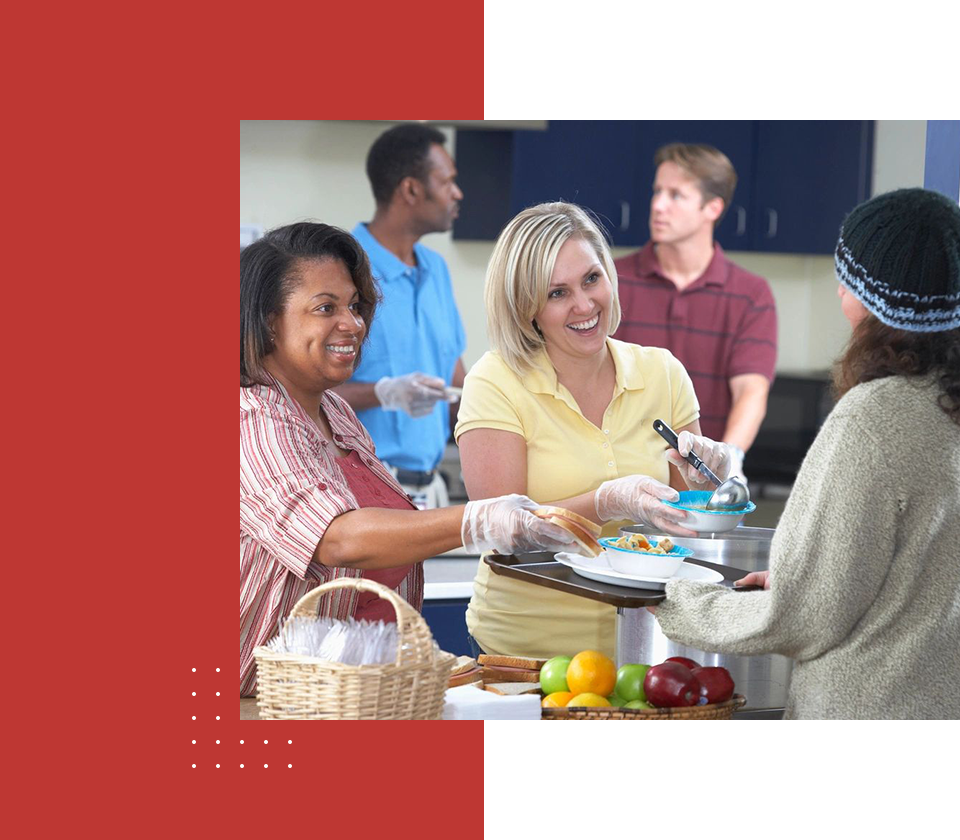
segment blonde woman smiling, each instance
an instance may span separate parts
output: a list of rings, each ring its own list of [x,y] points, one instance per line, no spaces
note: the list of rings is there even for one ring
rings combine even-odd
[[[487,270],[485,296],[491,350],[472,369],[466,379],[456,432],[466,488],[472,500],[512,493],[525,494],[543,504],[560,505],[605,525],[604,533],[615,534],[622,522],[644,522],[674,535],[692,535],[682,524],[684,514],[660,503],[678,497],[677,489],[705,489],[705,480],[652,430],[653,419],[660,418],[679,431],[681,452],[694,448],[717,474],[726,478],[731,457],[726,445],[700,437],[699,408],[689,376],[679,361],[667,350],[628,344],[609,338],[621,320],[613,262],[601,232],[581,207],[555,202],[525,209],[502,231]],[[539,657],[574,653],[590,647],[614,655],[615,608],[492,574],[481,562],[467,614],[469,632],[485,652]]]

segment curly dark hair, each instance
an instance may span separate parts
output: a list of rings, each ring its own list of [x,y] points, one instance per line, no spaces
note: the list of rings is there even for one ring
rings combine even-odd
[[[327,224],[303,222],[275,229],[240,252],[241,382],[242,387],[269,383],[261,362],[271,351],[269,336],[269,316],[281,314],[289,296],[299,281],[299,272],[303,262],[335,258],[345,265],[358,292],[359,302],[358,311],[365,325],[367,336],[381,296],[366,254],[355,238],[344,230]],[[360,363],[362,345],[357,350],[355,366]]]
[[[886,325],[872,315],[868,315],[856,327],[844,353],[834,369],[833,384],[837,400],[856,385],[891,376],[917,377],[937,373],[940,389],[938,403],[943,410],[956,424],[960,425],[960,328],[937,332],[921,332],[905,331]]]

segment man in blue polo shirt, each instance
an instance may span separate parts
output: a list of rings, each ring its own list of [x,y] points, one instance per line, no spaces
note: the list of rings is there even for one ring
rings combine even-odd
[[[435,129],[417,124],[404,124],[388,130],[377,139],[369,151],[366,166],[376,202],[373,221],[358,224],[352,232],[366,252],[383,296],[365,344],[361,361],[350,381],[336,389],[353,407],[374,440],[379,456],[419,507],[438,507],[448,504],[446,488],[437,468],[449,437],[458,395],[447,387],[461,388],[466,373],[460,357],[465,348],[465,337],[445,260],[417,241],[425,234],[450,230],[462,198],[453,161],[444,148],[445,136]]]

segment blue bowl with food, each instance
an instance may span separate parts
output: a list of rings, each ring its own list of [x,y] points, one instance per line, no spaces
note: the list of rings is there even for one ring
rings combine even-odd
[[[633,576],[643,576],[661,579],[667,579],[676,574],[685,558],[694,555],[692,550],[674,544],[669,537],[646,537],[641,534],[627,534],[617,538],[602,538],[598,541],[605,548],[604,556],[615,571]]]

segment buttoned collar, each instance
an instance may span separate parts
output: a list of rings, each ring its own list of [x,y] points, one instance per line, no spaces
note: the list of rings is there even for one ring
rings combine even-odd
[[[361,245],[367,254],[379,280],[390,282],[406,277],[415,279],[418,268],[423,269],[425,265],[423,249],[419,242],[414,244],[413,249],[417,262],[417,267],[409,266],[379,242],[370,232],[367,224],[362,222],[357,224],[352,233]]]
[[[566,396],[570,392],[559,383],[556,371],[545,350],[540,350],[533,360],[533,367],[522,376],[523,386],[530,392],[554,396],[567,402]],[[607,348],[614,362],[616,379],[614,398],[625,390],[643,390],[644,380],[632,354],[624,343],[608,337],[606,341]]]
[[[681,291],[686,292],[708,285],[721,287],[725,285],[729,276],[729,265],[721,246],[715,242],[713,257],[702,275]],[[674,285],[672,281],[665,275],[658,259],[653,242],[648,242],[636,255],[635,265],[639,275],[648,279],[656,278]]]
[[[257,384],[246,390],[265,402],[277,405],[292,413],[301,420],[310,432],[325,440],[315,421],[291,395],[280,381],[264,370],[269,384]],[[348,437],[352,438],[357,437],[356,430],[346,422],[341,409],[328,388],[321,395],[321,405],[332,432],[344,438]]]

